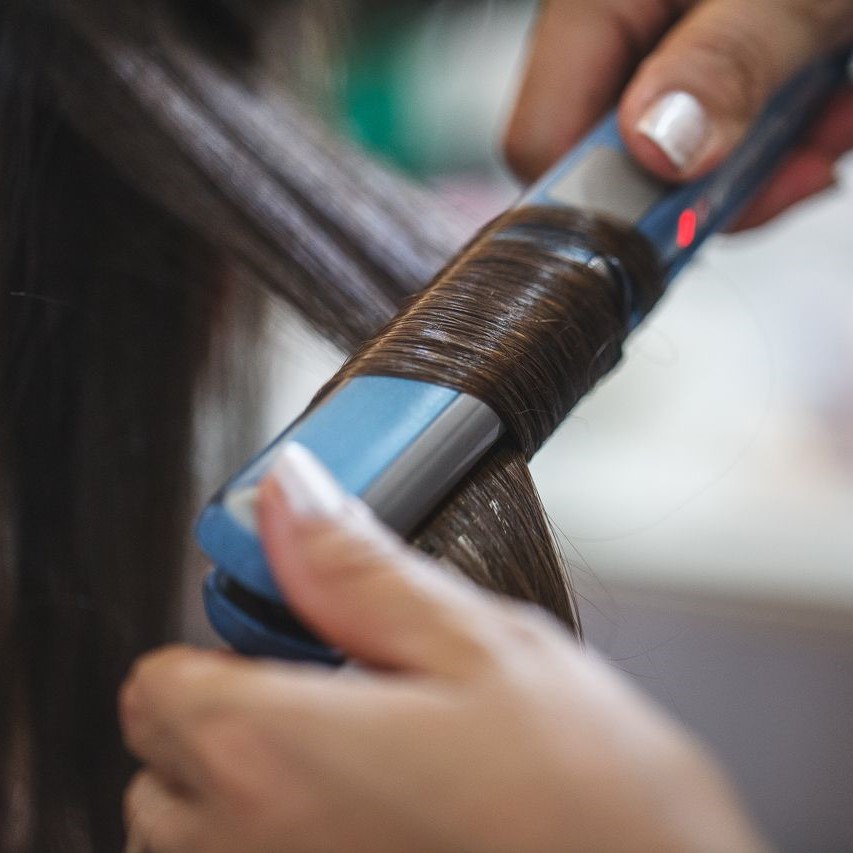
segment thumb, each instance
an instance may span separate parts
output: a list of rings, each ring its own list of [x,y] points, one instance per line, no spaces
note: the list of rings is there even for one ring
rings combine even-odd
[[[620,109],[620,126],[627,143],[640,162],[666,180],[691,179],[714,168],[736,147],[773,92],[798,70],[821,53],[841,44],[853,34],[853,0],[830,2],[816,0],[705,0],[696,7],[643,63],[623,97]]]
[[[376,667],[455,675],[483,660],[497,631],[496,607],[487,595],[412,549],[377,521],[365,505],[344,493],[329,473],[308,450],[294,442],[286,444],[271,474],[261,484],[257,509],[258,528],[274,575],[294,611],[325,640],[360,661]]]

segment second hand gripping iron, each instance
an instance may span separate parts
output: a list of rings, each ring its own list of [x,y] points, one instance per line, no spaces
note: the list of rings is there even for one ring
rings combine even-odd
[[[205,600],[209,618],[219,634],[239,652],[331,664],[341,663],[342,655],[315,637],[292,615],[273,581],[255,528],[254,505],[257,485],[271,467],[284,442],[297,442],[312,451],[346,491],[362,499],[382,521],[404,537],[412,532],[500,438],[505,426],[488,405],[464,393],[421,381],[379,376],[360,376],[342,384],[282,434],[218,492],[201,515],[196,528],[197,540],[216,566],[205,582]],[[619,134],[615,114],[608,116],[592,133],[521,198],[516,207],[539,206],[568,207],[617,219],[642,233],[655,249],[669,282],[682,269],[706,238],[729,224],[762,185],[832,93],[844,83],[849,69],[847,53],[814,64],[775,97],[738,150],[715,173],[688,185],[670,186],[650,176],[631,159]],[[567,237],[565,253],[602,274],[617,277],[631,293],[632,282],[623,280],[618,259],[592,254]],[[636,310],[630,320],[632,328],[643,318]],[[553,235],[543,235],[553,248]]]

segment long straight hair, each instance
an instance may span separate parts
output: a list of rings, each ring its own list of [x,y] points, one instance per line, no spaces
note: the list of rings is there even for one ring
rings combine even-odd
[[[6,849],[116,850],[121,845],[120,793],[132,767],[120,744],[114,706],[117,686],[135,656],[175,636],[175,613],[190,521],[199,499],[193,488],[193,412],[201,399],[224,410],[233,452],[221,460],[230,468],[253,440],[245,406],[258,396],[247,376],[252,336],[267,293],[284,300],[323,335],[348,352],[376,334],[433,277],[461,243],[466,228],[434,198],[329,135],[288,91],[266,61],[263,45],[279,24],[287,31],[295,5],[258,0],[8,0],[0,8],[0,493],[0,842]],[[526,383],[551,361],[548,425],[527,428],[521,410],[543,408],[500,395],[502,363],[488,333],[463,381],[451,365],[420,364],[391,325],[346,370],[372,369],[425,378],[484,393],[510,424],[510,436],[418,533],[417,542],[490,588],[539,603],[577,630],[573,601],[564,568],[524,461],[570,406],[618,357],[620,297],[608,288],[592,313],[548,327],[578,343],[554,349],[552,339],[531,334]],[[595,290],[561,267],[559,274],[534,277],[541,307],[555,304],[545,292],[570,277],[580,304]],[[432,315],[428,293],[402,319]],[[566,363],[572,364],[571,395],[556,390]],[[582,325],[602,316],[597,335],[586,341]]]

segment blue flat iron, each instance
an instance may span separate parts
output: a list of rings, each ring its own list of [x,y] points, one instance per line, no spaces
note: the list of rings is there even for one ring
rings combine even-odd
[[[196,523],[197,541],[216,566],[205,581],[204,598],[210,621],[221,636],[240,653],[335,665],[343,661],[342,653],[324,644],[296,619],[274,583],[256,531],[253,508],[258,486],[286,442],[297,442],[310,450],[329,470],[344,489],[364,501],[380,519],[404,537],[412,533],[505,432],[503,423],[485,403],[455,390],[420,381],[379,376],[363,376],[346,381],[280,435],[215,495]],[[779,163],[828,98],[848,79],[848,52],[812,65],[774,98],[738,150],[714,173],[687,185],[671,186],[649,175],[632,160],[619,134],[615,113],[608,116],[589,136],[522,196],[517,206],[563,206],[616,218],[642,233],[657,251],[669,283],[708,237],[731,223]],[[618,261],[571,248],[580,262],[612,275],[618,268]],[[630,319],[633,327],[643,318],[636,314]]]

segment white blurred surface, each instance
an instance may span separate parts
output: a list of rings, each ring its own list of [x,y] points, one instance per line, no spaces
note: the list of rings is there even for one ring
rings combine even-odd
[[[661,585],[853,608],[853,274],[853,161],[845,164],[840,189],[802,207],[754,234],[718,239],[705,249],[696,265],[678,280],[656,313],[628,344],[624,366],[580,406],[534,462],[534,471],[552,519],[565,536],[570,559],[599,580]]]

